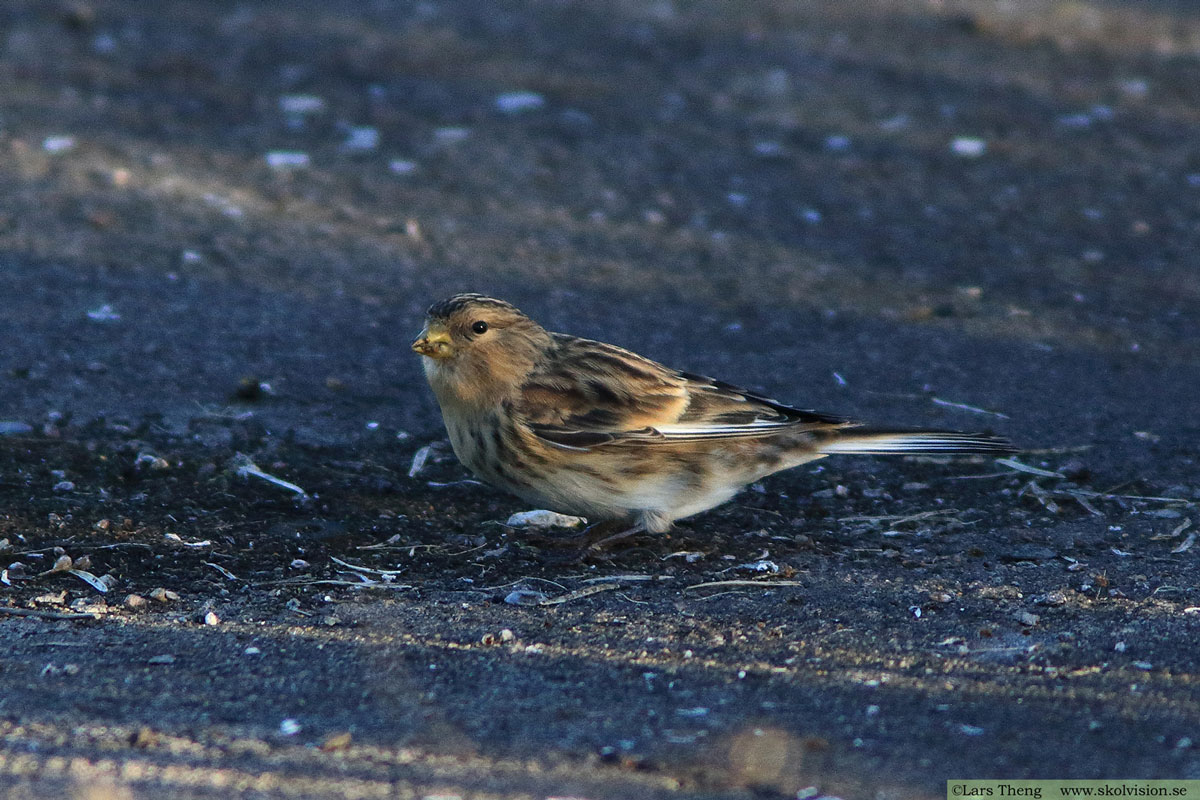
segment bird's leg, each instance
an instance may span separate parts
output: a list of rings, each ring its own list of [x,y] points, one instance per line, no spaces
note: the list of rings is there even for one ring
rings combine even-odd
[[[582,562],[600,553],[613,543],[646,531],[645,526],[639,522],[631,523],[627,520],[606,520],[590,525],[582,531],[567,538],[556,540],[555,544],[562,545],[583,543],[583,547],[569,554],[564,554],[550,560],[558,563],[575,564]]]
[[[590,527],[584,532],[590,542],[582,553],[583,557],[602,551],[614,543],[621,540],[637,534],[647,532],[647,527],[640,521],[636,522],[631,525],[623,521],[617,520],[598,523]]]
[[[632,524],[616,520],[614,527],[620,528],[602,538],[595,539],[585,551],[584,556],[604,550],[613,543],[640,533],[662,533],[668,531],[671,527],[671,518],[656,511],[646,510],[640,512]],[[600,523],[592,527],[597,528],[604,523]]]

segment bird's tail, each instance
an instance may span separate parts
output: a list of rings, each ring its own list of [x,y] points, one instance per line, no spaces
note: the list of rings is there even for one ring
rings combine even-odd
[[[844,429],[817,444],[821,454],[902,455],[921,455],[980,454],[1003,455],[1017,452],[1017,448],[1007,439],[989,434],[942,431],[913,431],[857,429]]]

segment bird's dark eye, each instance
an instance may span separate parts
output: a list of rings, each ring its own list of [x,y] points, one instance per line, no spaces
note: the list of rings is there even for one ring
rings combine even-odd
[[[481,335],[487,332],[489,328],[488,323],[482,320],[472,323],[471,330],[477,335]]]

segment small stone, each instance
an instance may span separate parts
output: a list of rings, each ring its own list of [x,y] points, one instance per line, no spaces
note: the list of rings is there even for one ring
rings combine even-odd
[[[70,556],[64,554],[59,556],[51,567],[44,574],[50,574],[64,572],[73,568],[73,561]]]
[[[279,108],[283,113],[299,116],[315,114],[324,111],[326,106],[325,102],[321,97],[307,94],[290,94],[279,97]]]
[[[310,158],[307,153],[299,151],[270,151],[265,156],[266,163],[270,168],[278,170],[295,169],[306,167],[310,165]]]
[[[154,589],[150,592],[149,597],[155,601],[162,602],[176,601],[180,599],[180,595],[174,591],[159,587]]]
[[[843,152],[849,150],[852,144],[850,137],[843,135],[835,134],[827,137],[824,142],[825,148],[832,152]]]
[[[1061,591],[1052,591],[1044,594],[1037,595],[1032,598],[1032,602],[1038,605],[1049,606],[1058,606],[1066,603],[1068,599],[1066,594]]]
[[[448,126],[439,128],[434,131],[434,138],[440,144],[447,145],[462,142],[470,136],[470,129],[465,127],[457,126]]]
[[[978,158],[984,155],[987,150],[987,142],[981,138],[964,136],[953,139],[950,146],[953,154],[965,158]]]
[[[26,423],[18,421],[8,420],[0,421],[0,436],[19,436],[29,434],[33,432],[33,427]]]
[[[355,126],[350,129],[342,146],[344,150],[358,152],[369,152],[378,148],[380,141],[380,133],[377,128],[370,126]]]
[[[220,618],[214,611],[208,611],[203,618],[203,622],[205,625],[214,626],[220,624]]]
[[[281,721],[279,728],[279,732],[286,736],[292,736],[300,732],[303,727],[295,719],[287,718]]]
[[[498,95],[495,100],[495,105],[497,109],[506,114],[515,114],[540,109],[545,105],[545,98],[539,93],[528,91],[515,91]]]
[[[146,662],[151,665],[167,665],[174,664],[176,660],[175,655],[165,654],[150,657]]]
[[[123,603],[127,609],[136,609],[146,606],[148,602],[146,598],[138,594],[130,593],[124,598]]]
[[[54,154],[67,152],[75,148],[76,144],[75,137],[67,135],[56,135],[46,137],[43,141],[43,148],[46,152]]]

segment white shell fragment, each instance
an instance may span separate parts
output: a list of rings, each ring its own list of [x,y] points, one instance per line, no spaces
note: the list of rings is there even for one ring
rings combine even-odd
[[[90,585],[97,591],[101,593],[107,593],[116,583],[116,579],[107,574],[99,577],[91,573],[81,569],[69,569],[67,572],[79,578]]]
[[[566,515],[542,509],[515,513],[509,517],[505,524],[510,527],[519,528],[537,528],[541,529],[555,527],[576,528],[586,524],[587,520],[581,517]]]

